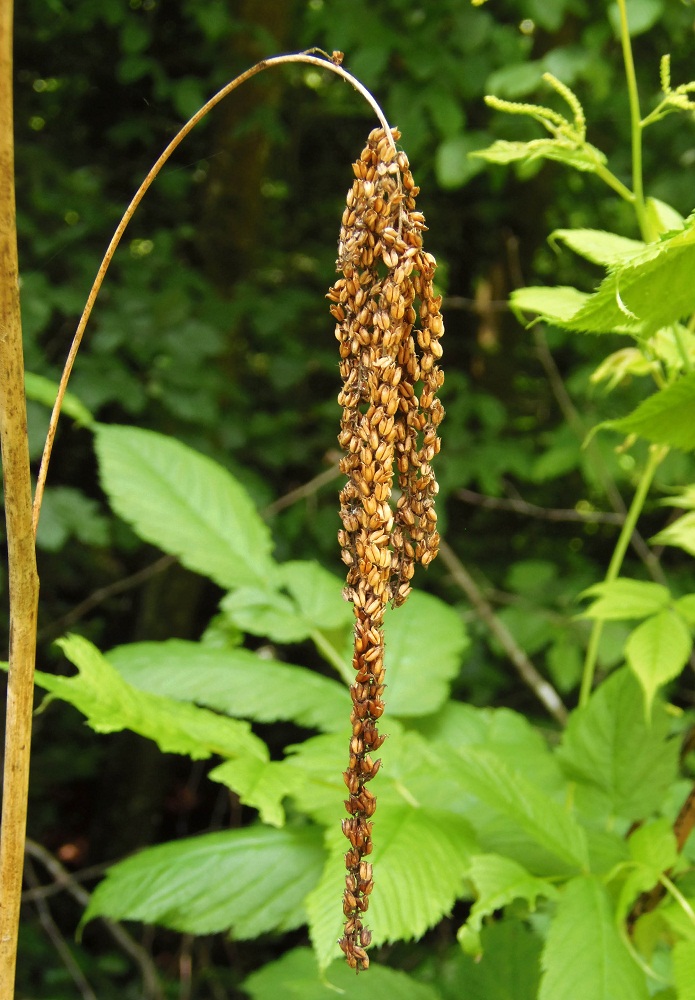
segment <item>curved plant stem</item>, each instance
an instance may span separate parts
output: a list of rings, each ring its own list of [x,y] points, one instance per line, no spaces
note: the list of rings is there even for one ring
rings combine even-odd
[[[657,468],[666,456],[668,449],[662,446],[651,446],[648,459],[621,531],[606,574],[604,582],[610,583],[618,577],[627,549]],[[579,707],[586,705],[590,697],[593,684],[599,644],[603,628],[603,621],[595,621],[591,632],[583,671],[579,702]]]
[[[17,939],[23,870],[31,735],[38,594],[38,584],[31,512],[31,485],[28,446],[21,323],[19,309],[18,270],[15,212],[12,90],[12,0],[1,0],[0,9],[0,431],[8,558],[10,637],[0,849],[0,1000],[13,1000]]]
[[[632,164],[632,180],[635,212],[643,239],[648,242],[652,239],[646,214],[643,189],[642,154],[642,126],[638,91],[627,17],[626,0],[617,0],[620,19],[620,33],[629,99],[631,126]]]
[[[110,263],[126,229],[142,199],[153,182],[174,151],[200,120],[229,94],[250,78],[271,67],[291,63],[307,63],[335,73],[352,85],[371,106],[395,149],[390,127],[383,112],[373,96],[359,81],[328,56],[320,57],[311,53],[320,50],[311,50],[307,52],[276,56],[261,61],[227,84],[194,114],[171,141],[150,170],[135,194],[115,231],[106,251],[89,294],[68,354],[52,413],[36,485],[33,514],[33,527],[35,535],[38,522],[48,468],[56,433],[61,407],[69,379],[89,318]]]

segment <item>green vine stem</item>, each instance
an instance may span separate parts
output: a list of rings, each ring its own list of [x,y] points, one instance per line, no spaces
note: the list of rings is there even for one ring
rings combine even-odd
[[[642,125],[638,91],[627,16],[626,0],[617,0],[620,19],[620,34],[629,100],[631,126],[633,202],[640,230],[645,242],[650,242],[653,237],[651,233],[644,202],[642,161]]]
[[[39,581],[37,575],[31,511],[31,485],[28,445],[21,322],[19,308],[18,269],[15,210],[12,86],[12,44],[13,0],[1,0],[0,9],[0,330],[0,430],[8,557],[10,633],[0,853],[0,1000],[13,1000],[16,954],[24,856],[33,698],[33,686]]]
[[[48,469],[61,409],[67,386],[85,330],[108,268],[127,227],[144,196],[163,167],[180,144],[198,123],[229,94],[252,77],[273,66],[291,63],[307,63],[332,72],[340,76],[362,95],[374,111],[395,151],[395,143],[391,137],[391,129],[381,108],[371,93],[353,76],[341,67],[342,53],[314,55],[322,50],[312,49],[306,52],[281,55],[262,60],[224,86],[189,119],[167,146],[148,173],[132,199],[116,229],[104,255],[76,330],[61,377],[57,396],[52,412],[36,485],[33,512],[33,528],[36,532]]]
[[[668,448],[661,446],[650,446],[649,456],[622,528],[606,574],[604,582],[609,583],[615,580],[619,575],[623,560],[643,507],[657,469],[668,452]],[[590,697],[594,678],[599,645],[603,629],[603,621],[595,621],[591,632],[583,672],[579,700],[579,707],[586,706]]]

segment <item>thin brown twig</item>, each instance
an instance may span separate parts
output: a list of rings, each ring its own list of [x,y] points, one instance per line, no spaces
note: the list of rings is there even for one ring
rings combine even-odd
[[[107,918],[101,918],[104,925],[116,943],[139,967],[143,981],[143,1000],[165,1000],[165,996],[154,964],[150,956],[144,948],[130,936],[120,924]],[[90,900],[90,895],[49,851],[35,841],[26,839],[26,852],[40,862],[58,884],[70,894],[81,906],[86,907]]]
[[[67,944],[52,916],[49,908],[44,898],[34,896],[34,903],[43,929],[69,973],[84,1000],[99,1000],[94,992]],[[28,883],[35,889],[40,885],[37,875],[30,860],[25,860],[25,876]]]
[[[67,628],[73,625],[101,603],[116,595],[134,588],[157,574],[162,572],[178,561],[175,556],[164,555],[142,569],[128,576],[96,590],[61,618],[49,623],[39,630],[38,638],[45,641],[49,637],[61,634]]]
[[[503,510],[538,519],[556,522],[569,522],[623,524],[624,516],[618,513],[595,511],[582,511],[571,508],[565,509],[545,508],[521,499],[509,498],[500,498],[478,493],[464,488],[459,488],[454,495],[465,502],[486,509]]]
[[[441,539],[440,544],[440,557],[449,570],[454,581],[459,585],[474,608],[477,614],[502,647],[522,679],[535,694],[553,718],[562,726],[566,724],[569,712],[555,689],[538,671],[527,655],[518,645],[506,626],[495,613],[473,578],[448,544]]]
[[[51,416],[34,495],[33,516],[33,529],[36,533],[47,473],[62,405],[67,386],[88,321],[108,268],[124,233],[140,203],[161,170],[175,150],[202,118],[228,95],[252,77],[273,66],[291,63],[307,63],[332,72],[340,76],[364,97],[377,116],[390,143],[396,149],[391,129],[382,110],[370,92],[353,76],[340,66],[340,53],[335,53],[333,57],[321,57],[304,52],[271,57],[260,61],[223,87],[192,116],[169,143],[148,173],[132,199],[116,229],[106,251],[89,294],[69,351],[60,382],[56,399]]]
[[[335,464],[330,468],[320,473],[304,484],[290,491],[267,506],[263,512],[265,516],[270,517],[291,506],[295,503],[314,495],[321,488],[340,476],[339,466]]]

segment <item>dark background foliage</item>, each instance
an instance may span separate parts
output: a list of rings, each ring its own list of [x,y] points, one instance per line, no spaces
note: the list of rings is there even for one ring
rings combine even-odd
[[[609,510],[605,481],[628,496],[636,458],[597,438],[600,460],[580,450],[580,431],[568,425],[558,402],[558,383],[565,382],[583,427],[624,411],[646,392],[639,380],[606,397],[587,378],[606,351],[606,340],[548,332],[556,366],[549,381],[543,343],[505,311],[505,298],[519,283],[574,283],[589,290],[599,276],[550,248],[544,239],[553,228],[588,225],[636,235],[631,217],[595,178],[548,164],[524,175],[466,158],[495,138],[531,138],[532,125],[491,113],[482,96],[551,101],[540,77],[548,69],[575,89],[586,107],[590,140],[608,154],[614,173],[629,182],[629,128],[619,46],[603,7],[584,0],[495,0],[481,9],[460,0],[237,0],[129,0],[30,0],[17,6],[15,70],[17,194],[27,370],[57,380],[81,308],[111,232],[148,167],[182,123],[215,89],[262,56],[314,46],[345,51],[345,66],[371,88],[402,136],[418,184],[445,303],[446,420],[440,470],[445,535],[524,648],[572,704],[578,683],[580,630],[572,618],[578,591],[601,576],[616,536],[615,524],[542,519],[480,505],[480,496],[519,499],[549,509]],[[146,199],[114,261],[70,386],[100,421],[134,423],[174,435],[227,465],[243,480],[262,509],[336,463],[338,360],[324,295],[333,278],[337,233],[352,163],[374,122],[364,102],[342,81],[312,68],[291,65],[255,78],[218,108],[181,147]],[[40,531],[40,660],[45,669],[60,662],[50,642],[70,626],[105,648],[132,640],[199,636],[220,597],[213,587],[149,550],[108,511],[96,475],[91,436],[64,418],[53,460]],[[98,738],[64,705],[37,718],[29,833],[77,872],[117,858],[142,845],[246,820],[239,806],[206,780],[203,766],[164,756],[132,734]],[[150,932],[144,942],[174,983],[194,955],[196,997],[223,997],[247,973],[287,947],[288,941],[259,941],[248,947]],[[542,710],[493,646],[440,563],[418,582],[459,606],[475,639],[456,694],[477,704],[509,705],[538,717]],[[693,48],[693,3],[634,0],[636,64],[645,104],[658,93],[658,57],[671,51],[674,80],[687,79]],[[269,515],[280,557],[316,558],[338,572],[336,479]],[[664,121],[645,160],[649,191],[686,213],[692,208],[693,132],[677,115]],[[52,913],[101,999],[130,995],[132,968],[97,927],[73,944],[77,906],[59,896]],[[17,995],[61,1000],[77,996],[31,903],[26,906]],[[49,413],[40,402],[30,402],[31,454],[38,459]],[[660,486],[677,482],[683,472],[674,457],[660,471]],[[263,737],[279,749],[293,736],[276,726]],[[669,554],[670,568],[689,584],[683,555]],[[454,924],[437,930],[438,942],[450,942]]]

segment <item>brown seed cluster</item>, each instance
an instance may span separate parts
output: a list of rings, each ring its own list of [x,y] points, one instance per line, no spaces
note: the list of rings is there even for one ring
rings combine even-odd
[[[396,151],[397,130],[375,129],[353,169],[355,176],[343,217],[337,265],[342,274],[328,293],[336,327],[343,387],[338,399],[343,408],[339,441],[345,452],[340,468],[349,478],[340,494],[342,529],[339,534],[343,560],[348,567],[345,597],[354,604],[355,622],[353,705],[349,765],[343,776],[349,793],[343,831],[351,845],[345,857],[347,870],[343,907],[346,923],[340,944],[350,966],[358,971],[370,965],[366,950],[372,937],[361,921],[373,887],[372,866],[363,859],[372,852],[372,821],[377,799],[366,786],[379,770],[381,761],[370,756],[384,741],[376,725],[384,710],[384,652],[383,619],[387,604],[401,605],[409,595],[416,560],[427,566],[436,555],[439,539],[434,501],[438,488],[430,463],[441,447],[437,429],[445,413],[436,395],[444,379],[438,364],[442,354],[441,298],[433,291],[434,258],[423,250],[424,216],[414,208],[417,192],[405,153]],[[392,504],[392,491],[397,476],[398,499]]]

